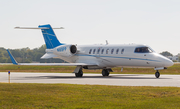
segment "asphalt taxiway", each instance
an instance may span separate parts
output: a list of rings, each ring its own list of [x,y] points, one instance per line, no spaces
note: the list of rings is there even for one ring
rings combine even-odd
[[[110,74],[110,76],[106,77],[104,77],[100,74],[83,74],[83,77],[78,78],[72,73],[24,73],[14,72],[10,74],[10,83],[57,83],[76,84],[80,84],[99,85],[106,85],[125,86],[158,86],[163,87],[161,86],[174,87],[180,87],[180,75],[161,75],[160,78],[155,78],[155,76],[151,74]],[[7,83],[9,82],[8,77],[9,76],[7,72],[0,72],[0,83]]]

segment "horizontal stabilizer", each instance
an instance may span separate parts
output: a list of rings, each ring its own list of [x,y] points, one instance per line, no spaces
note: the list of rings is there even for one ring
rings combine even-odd
[[[46,27],[16,27],[13,29],[51,29],[47,27]],[[51,28],[53,29],[65,29],[62,27],[58,27],[60,28]]]

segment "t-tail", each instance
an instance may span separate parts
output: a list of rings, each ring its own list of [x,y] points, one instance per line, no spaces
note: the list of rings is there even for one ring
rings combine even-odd
[[[65,44],[60,43],[60,42],[57,38],[53,30],[54,29],[65,29],[63,27],[57,28],[52,28],[50,24],[45,24],[47,25],[40,25],[37,27],[15,27],[15,29],[41,29],[45,42],[47,49],[52,49],[58,46],[63,45]]]
[[[43,59],[53,58],[58,57],[52,53],[51,50],[52,50],[57,47],[65,44],[60,43],[60,42],[57,38],[53,30],[54,29],[64,29],[63,27],[57,28],[52,28],[50,24],[45,24],[47,25],[40,25],[37,27],[15,27],[15,29],[41,29],[43,37],[44,37],[44,40],[47,48],[46,50],[46,54],[45,54],[40,58]]]

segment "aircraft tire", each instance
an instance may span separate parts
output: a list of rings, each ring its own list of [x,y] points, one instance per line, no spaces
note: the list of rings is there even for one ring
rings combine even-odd
[[[80,69],[78,73],[75,73],[75,76],[78,77],[82,77],[83,75],[83,71],[81,70]]]
[[[107,69],[103,69],[102,71],[102,75],[105,76],[109,76],[109,71]]]
[[[158,78],[160,77],[160,73],[158,71],[155,73],[155,77]]]

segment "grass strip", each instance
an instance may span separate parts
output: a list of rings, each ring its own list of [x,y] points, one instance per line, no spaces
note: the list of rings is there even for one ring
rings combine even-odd
[[[37,108],[68,108],[89,109],[98,108],[102,109],[107,108],[133,108],[140,109],[144,108],[148,109],[159,108],[159,109],[174,108],[176,109],[180,107],[180,88],[172,87],[139,87],[117,86],[112,86],[90,85],[80,85],[58,84],[26,84],[10,83],[12,84],[4,83],[0,83],[0,108],[24,108],[28,109]]]

